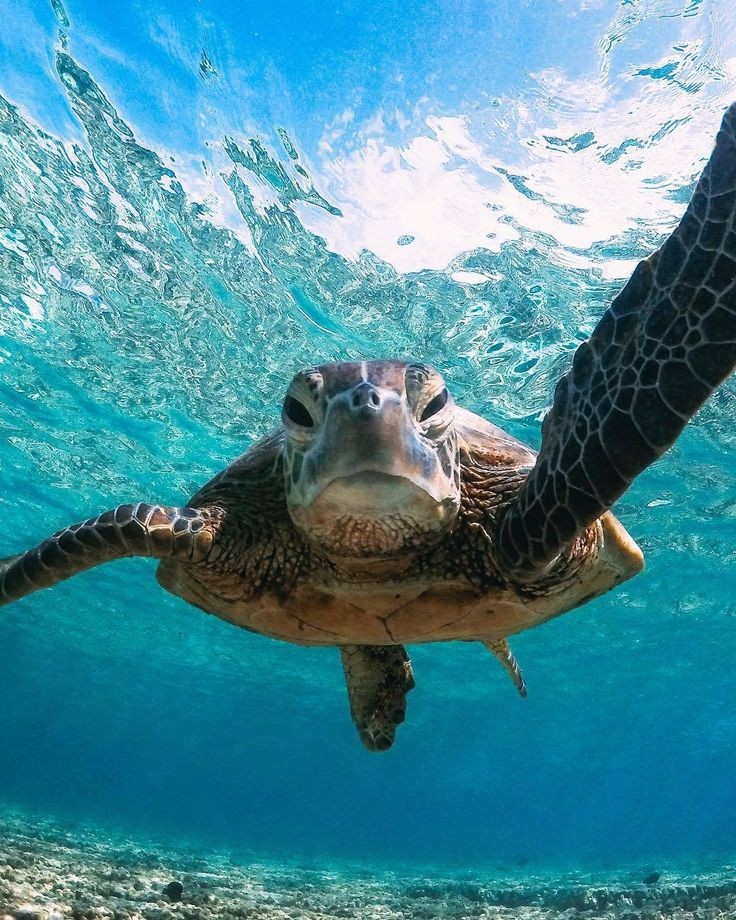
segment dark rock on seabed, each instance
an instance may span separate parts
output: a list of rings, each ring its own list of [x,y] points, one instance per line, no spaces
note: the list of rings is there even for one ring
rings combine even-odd
[[[365,871],[367,867],[333,862],[269,862],[191,848],[150,844],[109,834],[88,826],[82,827],[16,814],[0,814],[0,920],[230,920],[322,920],[358,918],[366,920],[512,920],[540,920],[590,918],[609,920],[707,920],[736,917],[736,868],[728,866],[712,872],[663,870],[656,888],[646,884],[640,867],[609,874],[584,872],[538,873],[530,868],[463,872],[461,877],[430,870],[423,876],[419,869]]]
[[[164,886],[163,893],[171,902],[179,902],[182,898],[184,888],[181,883],[177,881],[173,881]]]

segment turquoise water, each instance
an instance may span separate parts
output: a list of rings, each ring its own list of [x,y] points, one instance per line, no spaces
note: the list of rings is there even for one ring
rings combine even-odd
[[[660,243],[681,212],[710,148],[725,104],[736,97],[736,16],[726,1],[512,5],[408,4],[401,18],[389,5],[302,6],[298,13],[226,10],[217,4],[61,5],[4,6],[0,92],[0,556],[18,552],[65,524],[129,499],[177,504],[276,423],[285,386],[302,365],[364,356],[422,358],[442,369],[458,401],[535,446],[555,381],[637,260]],[[634,484],[616,511],[647,554],[647,571],[612,594],[513,641],[530,693],[523,702],[484,649],[463,643],[411,648],[418,683],[394,750],[369,756],[354,735],[336,650],[294,648],[239,631],[161,592],[148,561],[129,560],[95,570],[2,610],[0,617],[0,805],[127,829],[291,856],[344,856],[371,864],[610,866],[733,856],[735,816],[736,485],[733,475],[736,390],[730,382],[707,404],[669,455]]]

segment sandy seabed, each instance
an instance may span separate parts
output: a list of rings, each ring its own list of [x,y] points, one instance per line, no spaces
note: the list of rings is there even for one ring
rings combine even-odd
[[[16,814],[0,814],[0,919],[5,920],[56,920],[94,918],[149,920],[279,920],[345,918],[403,920],[524,918],[528,920],[591,918],[634,920],[641,918],[736,918],[736,867],[721,867],[716,871],[662,872],[658,879],[639,870],[614,873],[569,872],[559,876],[519,868],[514,875],[490,871],[446,875],[436,872],[372,870],[327,862],[317,867],[294,861],[275,863],[171,845],[166,846],[109,835],[97,829]]]

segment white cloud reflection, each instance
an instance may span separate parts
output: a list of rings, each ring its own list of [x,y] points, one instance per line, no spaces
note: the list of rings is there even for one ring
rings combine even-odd
[[[496,127],[496,133],[508,125],[517,157],[508,157],[508,135],[501,155],[494,148],[493,137],[469,115],[426,118],[426,131],[399,145],[389,142],[389,131],[376,131],[380,118],[372,119],[369,136],[357,149],[325,153],[319,169],[328,198],[337,202],[345,215],[339,220],[304,208],[304,221],[336,250],[352,257],[365,247],[404,271],[445,267],[462,252],[480,247],[498,251],[502,244],[529,230],[556,239],[561,260],[568,261],[574,252],[585,265],[584,253],[592,247],[638,233],[648,238],[667,232],[684,210],[684,200],[677,194],[695,178],[710,152],[724,107],[736,97],[736,59],[722,61],[711,82],[692,93],[647,75],[625,77],[626,95],[615,91],[606,80],[570,81],[561,71],[549,70],[536,75],[536,93],[531,99],[505,103],[504,121]],[[613,260],[606,264],[606,275],[625,278],[632,266],[631,260]],[[397,242],[408,235],[415,238],[409,246]],[[650,68],[654,73],[668,65],[663,61]]]
[[[316,145],[316,161],[306,162],[320,192],[343,212],[340,218],[300,201],[291,205],[308,228],[323,237],[330,248],[352,259],[366,248],[404,272],[428,269],[458,271],[462,266],[451,264],[462,254],[480,247],[497,253],[505,243],[543,235],[551,258],[567,267],[596,268],[608,279],[626,278],[636,262],[629,257],[632,248],[648,252],[675,223],[686,207],[686,191],[710,153],[724,107],[736,98],[736,58],[727,55],[736,44],[736,19],[682,13],[675,18],[673,0],[656,0],[649,18],[665,17],[673,39],[669,52],[648,59],[637,29],[647,20],[646,11],[618,12],[599,40],[599,70],[587,79],[572,79],[563,69],[549,68],[531,76],[525,91],[461,114],[427,114],[433,106],[427,97],[416,100],[413,111],[379,109],[361,120],[350,105],[326,125]],[[177,157],[175,170],[189,192],[208,204],[212,218],[233,228],[249,244],[249,234],[220,178],[226,163],[213,160],[204,173],[195,157]],[[259,202],[265,193],[260,184],[244,174]]]

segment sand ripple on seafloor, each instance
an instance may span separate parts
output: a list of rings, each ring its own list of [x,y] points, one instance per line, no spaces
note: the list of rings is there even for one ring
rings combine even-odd
[[[0,817],[0,917],[4,920],[61,920],[68,917],[149,920],[207,920],[211,918],[263,920],[327,920],[331,918],[371,918],[375,920],[406,920],[522,918],[526,920],[587,917],[621,920],[736,917],[736,871],[724,867],[717,872],[665,872],[653,883],[645,884],[646,873],[632,871],[608,875],[571,873],[556,877],[535,872],[471,872],[440,878],[435,871],[430,878],[407,872],[371,871],[347,865],[253,862],[181,848],[144,844],[119,837],[113,840],[97,831],[17,815]],[[181,884],[181,900],[175,883],[169,898],[164,892],[172,882]]]

